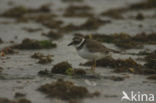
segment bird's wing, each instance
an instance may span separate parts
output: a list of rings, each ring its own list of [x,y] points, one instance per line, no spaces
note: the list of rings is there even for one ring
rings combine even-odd
[[[96,52],[107,53],[115,51],[114,50],[107,48],[103,45],[97,41],[89,39],[86,40],[87,44],[86,42],[86,47],[88,48],[90,52]]]

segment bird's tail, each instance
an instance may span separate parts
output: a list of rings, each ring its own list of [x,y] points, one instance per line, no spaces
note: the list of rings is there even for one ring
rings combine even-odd
[[[127,55],[135,55],[135,53],[131,53],[123,52],[116,50],[111,50],[112,53],[120,54]]]

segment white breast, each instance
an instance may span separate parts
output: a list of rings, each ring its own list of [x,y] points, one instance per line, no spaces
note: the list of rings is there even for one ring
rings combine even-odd
[[[101,53],[97,53],[89,52],[87,48],[86,47],[85,45],[84,47],[79,50],[77,50],[78,54],[82,57],[86,59],[91,60],[96,59],[96,60],[104,57],[105,55]]]

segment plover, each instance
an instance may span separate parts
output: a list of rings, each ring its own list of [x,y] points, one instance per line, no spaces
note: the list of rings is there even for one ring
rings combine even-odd
[[[115,52],[119,52],[108,48],[107,48],[103,45],[97,41],[96,41],[92,39],[86,38],[82,36],[75,36],[72,40],[72,42],[67,45],[69,46],[73,45],[76,49],[79,55],[80,56],[85,59],[89,60],[93,60],[93,65],[91,66],[91,70],[95,71],[96,65],[96,60],[101,59],[105,57],[110,55],[110,53]]]

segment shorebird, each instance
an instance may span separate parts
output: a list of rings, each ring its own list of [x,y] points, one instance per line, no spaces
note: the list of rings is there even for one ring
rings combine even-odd
[[[90,60],[94,61],[93,62],[93,65],[91,66],[91,70],[95,71],[96,65],[96,60],[101,59],[105,57],[111,55],[109,54],[113,52],[117,52],[117,51],[107,48],[99,42],[92,39],[86,38],[82,36],[75,36],[72,40],[72,42],[67,45],[69,46],[73,45],[76,49],[79,55],[80,56],[85,59]]]

